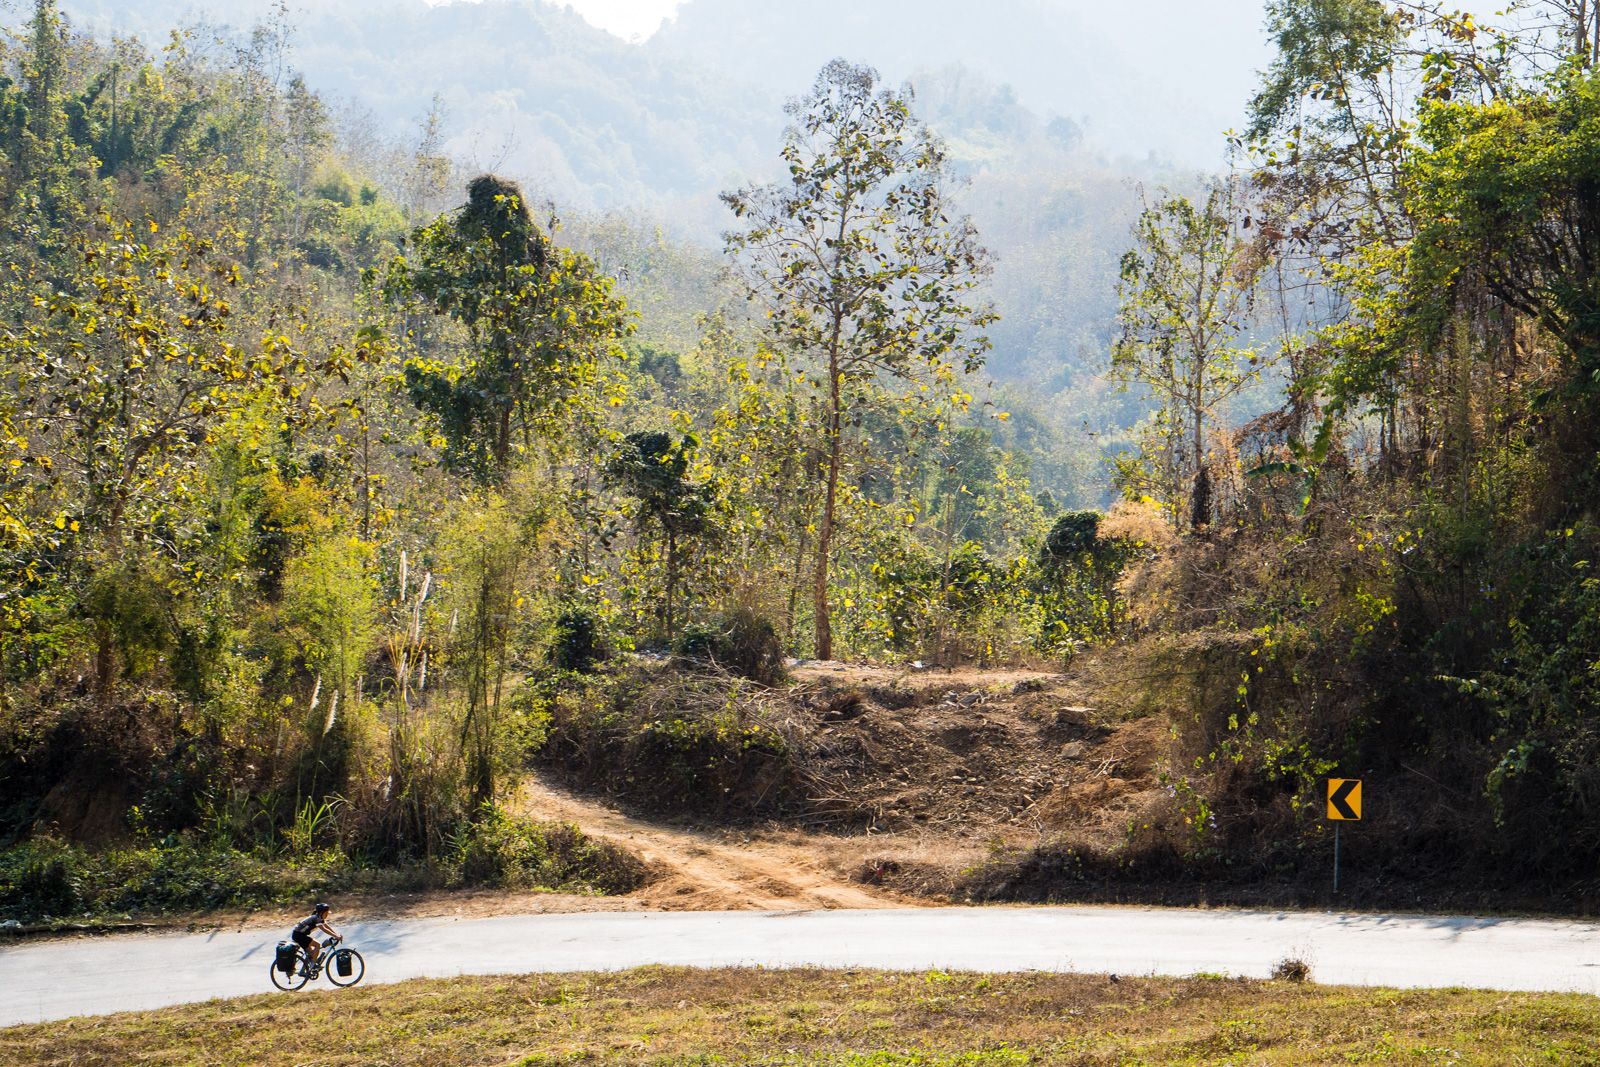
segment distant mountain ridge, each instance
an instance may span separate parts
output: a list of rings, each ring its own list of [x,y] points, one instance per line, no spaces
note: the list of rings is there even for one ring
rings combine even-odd
[[[1170,64],[1155,54],[1133,59],[1119,34],[1159,42],[1162,33],[1223,32],[1260,19],[1193,13],[1194,5],[1171,0],[1143,0],[1158,18],[1108,17],[1097,4],[1054,0],[873,0],[814,0],[806,5],[690,0],[647,42],[633,45],[592,26],[570,8],[542,0],[488,0],[431,5],[423,0],[319,0],[290,14],[298,27],[293,61],[315,87],[368,107],[392,134],[412,128],[437,91],[449,108],[450,151],[467,162],[538,176],[540,184],[565,201],[590,207],[662,206],[704,214],[713,191],[770,169],[784,99],[805,92],[817,68],[836,55],[877,66],[894,82],[931,69],[968,69],[985,82],[1011,85],[1016,103],[1047,121],[1056,117],[1081,128],[1085,148],[1113,157],[1170,159],[1186,166],[1216,166],[1221,157],[1221,132],[1242,109],[1251,73],[1219,66],[1233,82],[1174,86]],[[268,0],[63,0],[74,21],[101,32],[136,32],[156,44],[172,26],[208,21],[243,29],[273,6]]]

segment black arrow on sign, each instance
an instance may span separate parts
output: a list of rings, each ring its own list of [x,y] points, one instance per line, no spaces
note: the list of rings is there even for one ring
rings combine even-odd
[[[1348,803],[1349,795],[1361,784],[1359,779],[1345,779],[1329,797],[1329,804],[1339,812],[1343,819],[1354,821],[1359,819],[1359,815]]]

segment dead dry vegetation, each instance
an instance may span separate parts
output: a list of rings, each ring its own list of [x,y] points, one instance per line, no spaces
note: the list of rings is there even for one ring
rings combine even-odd
[[[692,773],[660,777],[679,753],[630,749],[559,724],[543,770],[523,789],[522,808],[533,817],[566,821],[637,852],[654,873],[635,899],[670,908],[861,906],[1006,898],[993,884],[1023,856],[1063,844],[1087,856],[1120,857],[1149,826],[1172,822],[1172,796],[1162,782],[1173,744],[1165,716],[1125,713],[1136,697],[1124,687],[1126,663],[1109,652],[1082,658],[1070,673],[1024,670],[925,671],[860,665],[802,665],[789,686],[738,690],[737,700],[706,696],[666,671],[629,705],[627,724],[607,727],[615,737],[635,737],[660,729],[663,715],[692,720],[736,704],[735,721],[719,732],[780,739],[780,743],[710,755],[694,748]]]
[[[814,718],[802,755],[816,789],[799,824],[853,826],[855,834],[835,833],[831,848],[857,880],[900,892],[958,901],[992,895],[981,886],[989,870],[1013,856],[1062,840],[1094,853],[1114,853],[1169,800],[1160,780],[1172,744],[1164,718],[1125,716],[1105,675],[1109,663],[1096,659],[1067,674],[1022,671],[910,673],[857,668],[804,670],[790,700]]]
[[[946,671],[841,663],[805,663],[783,685],[761,686],[714,674],[687,675],[667,667],[609,691],[623,697],[604,728],[561,723],[522,799],[529,816],[570,822],[639,854],[651,870],[650,882],[619,906],[679,909],[840,907],[998,902],[1348,907],[1582,913],[1593,908],[1597,887],[1565,883],[1536,886],[1502,877],[1492,867],[1468,872],[1429,842],[1438,784],[1417,770],[1386,776],[1364,824],[1351,828],[1344,859],[1345,895],[1335,897],[1330,883],[1331,841],[1308,807],[1317,782],[1267,782],[1259,768],[1227,757],[1225,714],[1253,636],[1216,630],[1175,639],[1158,636],[1091,650],[1062,671],[962,668]],[[1257,679],[1253,696],[1291,705],[1296,696],[1287,680]],[[662,736],[696,739],[676,748],[661,746]]]
[[[804,970],[696,970],[651,968],[611,975],[547,975],[419,981],[309,996],[266,995],[163,1010],[0,1030],[0,1061],[20,1065],[292,1063],[325,1065],[682,1064],[854,1065],[858,1067],[1016,1067],[1031,1064],[1297,1064],[1408,1062],[1472,1065],[1600,1063],[1600,1002],[1585,996],[1446,991],[1384,991],[1214,978],[1158,979],[1053,974],[993,975]]]

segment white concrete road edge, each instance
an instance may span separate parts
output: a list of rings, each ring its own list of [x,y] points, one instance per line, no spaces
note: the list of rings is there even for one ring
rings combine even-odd
[[[648,965],[941,969],[998,972],[1035,970],[1182,976],[1201,972],[1263,977],[1286,956],[1304,959],[1319,983],[1411,987],[1469,987],[1508,990],[1600,992],[1600,925],[1519,919],[1127,908],[993,907],[868,911],[550,914],[472,919],[420,919],[340,924],[348,942],[367,959],[366,984],[423,977],[612,970]],[[21,943],[0,950],[0,1026],[147,1008],[272,991],[267,970],[280,932],[255,931],[126,936]]]

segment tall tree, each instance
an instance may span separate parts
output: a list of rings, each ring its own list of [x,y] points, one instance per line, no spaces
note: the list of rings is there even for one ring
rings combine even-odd
[[[912,113],[909,93],[878,88],[879,75],[872,69],[836,59],[823,68],[810,94],[787,106],[792,120],[780,154],[790,173],[786,182],[731,191],[722,196],[744,227],[725,236],[726,248],[740,264],[750,297],[766,305],[770,340],[808,370],[808,382],[820,392],[822,412],[822,505],[813,575],[815,655],[829,659],[833,653],[828,585],[841,482],[859,407],[896,402],[890,391],[900,389],[899,406],[939,384],[960,401],[959,374],[980,368],[990,343],[980,331],[997,317],[988,307],[974,304],[973,292],[990,268],[972,223],[951,208],[945,148]]]
[[[585,255],[558,247],[534,221],[517,185],[487,174],[471,181],[467,205],[413,234],[414,260],[400,259],[391,266],[387,287],[391,296],[405,302],[417,299],[434,312],[463,324],[471,345],[464,365],[454,366],[423,357],[409,362],[405,375],[416,405],[438,418],[447,443],[446,461],[487,481],[499,481],[515,453],[567,426],[601,383],[603,363],[617,354],[617,343],[632,328],[626,307],[613,284]]]
[[[1491,294],[1550,333],[1576,361],[1578,389],[1600,391],[1600,152],[1600,75],[1577,70],[1554,77],[1547,91],[1481,106],[1450,104],[1429,109],[1420,127],[1425,147],[1412,171],[1411,203],[1425,221],[1411,250],[1417,311],[1464,279],[1481,280]]]
[[[465,699],[459,735],[471,801],[470,811],[475,815],[494,799],[505,680],[523,596],[518,592],[532,546],[538,544],[540,525],[536,516],[519,523],[504,499],[492,493],[464,509],[451,532],[451,548],[445,573],[455,625],[449,645],[450,674]]]

